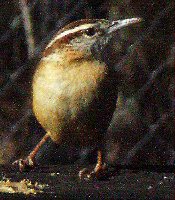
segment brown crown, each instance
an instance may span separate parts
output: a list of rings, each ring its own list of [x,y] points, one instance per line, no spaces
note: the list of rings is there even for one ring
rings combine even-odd
[[[53,39],[58,35],[64,32],[64,31],[72,29],[76,27],[77,26],[83,25],[84,24],[95,23],[101,21],[106,21],[103,19],[81,19],[83,20],[78,20],[71,23],[62,28],[57,32],[53,38]],[[71,38],[72,40],[72,37],[76,37],[81,33],[79,32],[78,32],[75,34],[76,33],[72,34],[70,32],[70,35],[65,37],[58,41],[56,41],[49,47],[43,52],[43,56],[47,56],[48,55],[53,51],[54,51],[54,49],[58,48],[59,45],[63,43],[67,43],[70,39]]]

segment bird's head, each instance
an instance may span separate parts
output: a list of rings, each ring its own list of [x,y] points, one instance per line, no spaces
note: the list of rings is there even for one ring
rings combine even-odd
[[[44,55],[46,56],[58,50],[61,51],[65,49],[70,52],[74,52],[74,55],[76,54],[75,52],[77,52],[77,56],[79,57],[83,56],[84,57],[88,57],[92,55],[92,49],[94,45],[98,41],[102,40],[102,44],[100,48],[105,48],[105,46],[108,42],[110,37],[108,37],[118,30],[140,22],[142,18],[130,18],[132,19],[127,19],[115,21],[110,22],[110,21],[102,19],[85,19],[74,22],[69,24],[60,30],[47,46],[45,50]],[[96,50],[101,52],[101,49]],[[74,58],[76,59],[76,55]]]

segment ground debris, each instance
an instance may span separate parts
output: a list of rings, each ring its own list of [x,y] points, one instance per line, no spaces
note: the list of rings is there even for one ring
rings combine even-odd
[[[42,193],[44,188],[45,188],[46,185],[44,184],[40,184],[37,182],[36,181],[33,185],[32,182],[30,180],[26,179],[24,179],[18,182],[13,182],[9,180],[11,179],[7,179],[5,180],[1,180],[0,183],[0,192],[9,193],[22,193],[27,195],[32,194]]]

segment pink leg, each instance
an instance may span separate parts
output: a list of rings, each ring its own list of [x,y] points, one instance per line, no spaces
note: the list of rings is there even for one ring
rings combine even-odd
[[[29,167],[30,168],[34,167],[35,163],[34,165],[35,161],[35,157],[42,145],[48,140],[50,136],[46,133],[39,143],[36,146],[33,150],[27,157],[27,158],[23,160],[24,159],[15,160],[17,161],[13,162],[13,165],[15,165],[19,166],[19,169],[21,172],[25,170],[25,168]]]

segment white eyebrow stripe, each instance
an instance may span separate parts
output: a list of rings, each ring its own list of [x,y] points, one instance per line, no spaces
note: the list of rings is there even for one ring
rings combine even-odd
[[[81,25],[72,29],[68,30],[65,31],[58,35],[47,45],[46,49],[52,46],[52,43],[53,45],[56,41],[57,40],[62,38],[67,35],[71,33],[73,33],[77,32],[81,30],[84,30],[93,26],[95,24],[83,24],[85,25]]]

